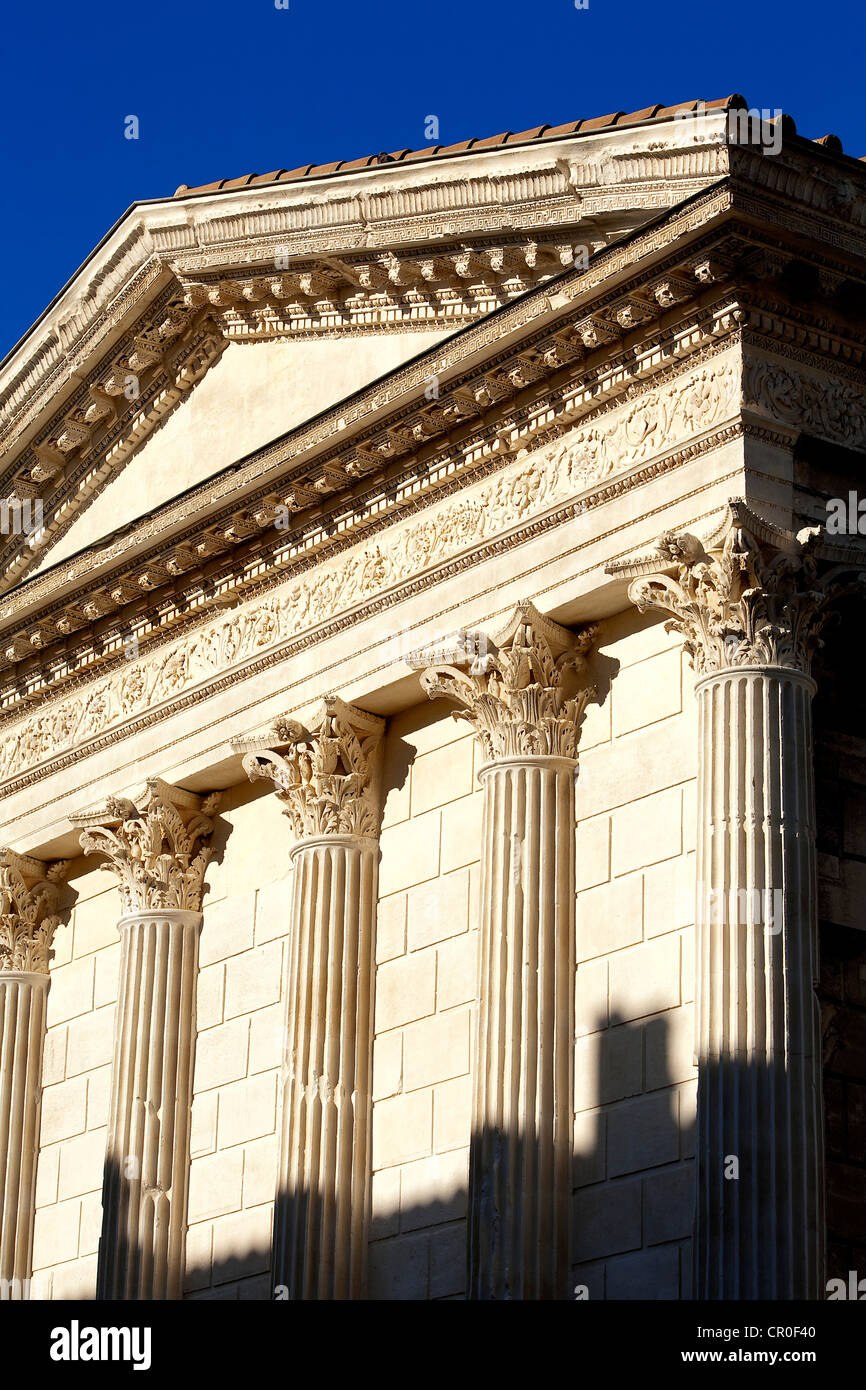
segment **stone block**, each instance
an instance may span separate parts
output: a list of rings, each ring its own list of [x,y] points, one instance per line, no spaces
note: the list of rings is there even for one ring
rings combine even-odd
[[[116,1002],[119,985],[119,972],[121,953],[120,941],[116,944],[97,952],[94,957],[94,1008],[99,1008]]]
[[[372,1093],[374,1102],[398,1094],[402,1088],[403,1035],[400,1030],[393,1030],[374,1040],[373,1055],[373,1088]]]
[[[445,873],[457,868],[476,863],[480,859],[482,844],[483,793],[478,789],[470,796],[449,804],[442,809],[441,856],[441,871]]]
[[[96,1294],[98,1260],[95,1254],[57,1268],[53,1274],[52,1299],[59,1301],[94,1301]]]
[[[644,870],[644,935],[646,939],[679,929],[694,922],[695,910],[695,871],[693,855],[682,855],[677,858],[664,861]]]
[[[271,1258],[273,1212],[271,1206],[266,1205],[216,1219],[213,1224],[212,1279],[214,1286],[269,1270]]]
[[[575,1115],[573,1149],[573,1188],[583,1187],[603,1181],[606,1175],[606,1120],[604,1110],[585,1110]]]
[[[57,968],[51,967],[51,986],[48,997],[47,1016],[48,1026],[52,1027],[88,1012],[93,1008],[94,978],[94,959],[92,955]]]
[[[417,757],[411,768],[411,814],[416,817],[432,809],[471,793],[473,789],[473,737],[469,735],[444,747]]]
[[[87,1076],[83,1074],[43,1090],[40,1141],[44,1145],[84,1133],[87,1121]]]
[[[373,1108],[373,1166],[376,1170],[430,1155],[432,1143],[432,1091],[426,1089],[377,1102]]]
[[[213,1227],[211,1223],[201,1223],[190,1226],[187,1233],[184,1290],[188,1292],[209,1287],[211,1279]]]
[[[665,721],[581,754],[580,772],[576,787],[576,815],[579,822],[607,811],[627,808],[634,802],[690,781],[696,774],[696,744],[692,731],[683,718]],[[648,857],[643,863],[653,862]]]
[[[428,1290],[428,1233],[417,1233],[373,1243],[369,1251],[369,1274],[368,1295],[371,1300],[394,1301],[426,1301]]]
[[[247,1075],[250,1019],[241,1017],[207,1030],[197,1037],[195,1060],[195,1091],[198,1092],[239,1080]]]
[[[277,1184],[278,1170],[278,1138],[275,1134],[266,1136],[245,1145],[243,1179],[243,1207],[247,1208],[274,1201]]]
[[[596,1032],[607,1027],[609,1020],[608,997],[608,961],[601,958],[588,961],[583,961],[578,965],[576,975],[576,992],[575,1007],[576,1031],[578,1035]]]
[[[88,1193],[101,1191],[103,1182],[107,1129],[96,1129],[64,1142],[61,1147],[58,1197],[60,1201]]]
[[[621,1252],[639,1249],[641,1245],[642,1221],[641,1206],[642,1200],[641,1183],[638,1179],[584,1188],[575,1195],[574,1206],[575,1222],[573,1255],[578,1262],[599,1260]]]
[[[465,868],[437,878],[408,890],[408,949],[414,951],[434,943],[466,932],[468,928],[469,888],[469,871]]]
[[[42,1083],[44,1088],[66,1079],[66,1053],[68,1029],[66,1025],[47,1029],[44,1045]]]
[[[682,788],[673,787],[614,810],[612,818],[612,861],[614,874],[619,875],[679,855],[682,851]]]
[[[464,1294],[466,1279],[466,1257],[467,1235],[465,1220],[439,1230],[431,1231],[429,1249],[429,1282],[428,1297],[432,1300]]]
[[[250,1023],[248,1074],[252,1075],[256,1073],[281,1067],[287,1041],[285,1005],[281,1002],[268,1008],[260,1010],[251,1016]]]
[[[197,1028],[201,1032],[223,1022],[225,979],[225,963],[218,962],[212,965],[199,970],[197,982]]]
[[[255,916],[255,890],[250,890],[216,902],[210,902],[205,898],[200,946],[200,968],[240,954],[253,947]]]
[[[440,945],[437,954],[437,1007],[440,1011],[450,1009],[461,1004],[473,1002],[477,998],[479,955],[479,932],[473,931]]]
[[[54,1204],[57,1200],[61,1144],[54,1144],[40,1149],[37,1166],[36,1199],[36,1207]]]
[[[196,1095],[193,1100],[191,1110],[191,1122],[190,1149],[192,1157],[211,1153],[216,1149],[217,1136],[218,1090],[211,1090]]]
[[[276,941],[229,960],[226,965],[225,998],[225,1018],[230,1019],[278,1003],[281,997],[283,948],[281,941]]]
[[[578,823],[576,831],[576,884],[578,892],[609,882],[610,874],[610,816],[602,815]]]
[[[381,858],[379,870],[379,893],[384,897],[436,877],[439,873],[441,812],[436,810],[384,830],[380,836]]]
[[[118,922],[121,915],[120,901],[116,888],[112,887],[105,892],[75,907],[73,927],[73,958],[78,959],[106,947],[111,947],[119,941]]]
[[[633,874],[578,894],[576,909],[577,926],[577,957],[579,962],[620,950],[642,940],[642,879],[640,874]]]
[[[407,893],[400,893],[379,901],[377,911],[376,938],[376,959],[378,965],[405,954],[406,945]]]
[[[68,1026],[68,1041],[66,1063],[66,1076],[73,1076],[111,1063],[114,1047],[115,1006],[111,1005],[104,1009],[80,1016],[71,1020]]]
[[[236,1211],[241,1208],[244,1153],[243,1149],[237,1148],[195,1159],[190,1164],[189,1204],[189,1220],[191,1224]]]
[[[257,890],[255,902],[254,937],[256,946],[286,937],[289,933],[292,890],[292,877],[288,871],[284,876],[272,883],[265,885]]]
[[[648,1020],[645,1025],[645,1082],[647,1090],[654,1090],[673,1084],[692,1080],[696,1076],[695,1053],[695,1023],[693,1006],[689,1005],[668,1012]]]
[[[102,1195],[101,1188],[82,1197],[81,1206],[81,1217],[79,1235],[79,1253],[80,1257],[93,1256],[98,1254],[102,1225]]]
[[[607,1167],[610,1178],[632,1173],[656,1166],[676,1161],[679,1156],[679,1125],[675,1093],[669,1091],[622,1102],[606,1111],[607,1125]]]
[[[451,1149],[468,1147],[471,1135],[472,1107],[472,1080],[469,1074],[442,1083],[434,1088],[433,1111],[433,1147],[435,1152],[441,1153]]]
[[[112,1067],[108,1065],[88,1074],[87,1079],[87,1128],[91,1129],[108,1124],[109,1115]]]
[[[621,668],[611,686],[614,738],[620,737],[642,727],[651,725],[680,713],[682,708],[681,658],[680,650],[672,649],[633,665]]]
[[[456,1150],[433,1156],[403,1166],[401,1172],[400,1223],[401,1231],[416,1229],[462,1218],[466,1215],[468,1186],[468,1155],[465,1150]]]
[[[647,1246],[687,1238],[692,1234],[695,1200],[695,1171],[692,1162],[675,1168],[648,1175],[644,1180],[644,1238]]]
[[[227,1148],[240,1143],[274,1133],[276,1124],[276,1073],[268,1072],[222,1087],[219,1098],[218,1141],[220,1148]]]
[[[33,1268],[53,1267],[77,1258],[78,1252],[81,1201],[77,1198],[72,1200],[40,1208],[36,1211],[34,1227],[33,1258]]]
[[[383,1170],[372,1175],[371,1218],[371,1241],[395,1235],[399,1232],[400,1214],[400,1179],[402,1170],[398,1167]]]
[[[404,1031],[403,1085],[406,1092],[469,1073],[470,1062],[470,1012],[466,1008],[450,1011],[410,1025]]]
[[[377,969],[375,1013],[377,1034],[432,1014],[435,1008],[435,951],[431,949],[385,963]]]
[[[600,1102],[605,1104],[637,1095],[642,1089],[643,1057],[643,1029],[639,1026],[626,1024],[608,1029],[598,1035],[600,1050]]]
[[[627,1255],[608,1262],[606,1269],[606,1299],[611,1300],[676,1300],[679,1296],[679,1250],[675,1245]]]
[[[680,940],[678,934],[661,936],[651,941],[630,947],[612,956],[610,962],[610,1002],[611,1016],[621,1021],[627,1021],[675,1007],[680,1004]]]

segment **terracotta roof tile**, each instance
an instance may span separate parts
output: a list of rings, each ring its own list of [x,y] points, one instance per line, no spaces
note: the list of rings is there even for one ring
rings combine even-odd
[[[620,111],[580,122],[580,133],[592,130],[597,130],[616,125],[619,120],[625,113]]]
[[[508,143],[518,143],[540,138],[549,129],[549,125],[542,125],[525,131],[508,135]]]
[[[554,127],[548,126],[545,130],[543,138],[548,139],[556,138],[577,133],[582,123],[579,121],[568,123]]]
[[[473,144],[473,149],[479,149],[497,147],[505,144],[510,138],[511,132],[506,132],[483,139],[476,140]]]
[[[392,164],[460,155],[472,151],[495,149],[502,146],[552,140],[667,119],[678,114],[695,111],[714,111],[728,109],[749,109],[742,95],[733,94],[713,101],[692,100],[671,106],[652,105],[631,113],[618,112],[556,126],[542,125],[517,133],[505,132],[481,139],[476,137],[449,145],[432,145],[416,150],[406,149],[317,165],[308,164],[289,171],[281,170],[261,175],[252,174],[233,179],[225,179],[194,187],[180,185],[174,196],[233,190],[254,184],[259,185],[354,172],[378,166],[387,168]],[[834,135],[828,135],[815,142],[833,154],[843,154],[841,142]],[[790,115],[781,117],[785,136],[796,136],[796,126]]]

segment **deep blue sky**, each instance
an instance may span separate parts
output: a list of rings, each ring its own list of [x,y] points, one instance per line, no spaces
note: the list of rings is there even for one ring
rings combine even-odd
[[[803,135],[839,134],[848,153],[866,155],[866,84],[862,68],[866,27],[861,0],[716,0],[593,0],[580,12],[570,0],[291,0],[287,11],[268,0],[88,0],[82,6],[53,0],[10,1],[0,39],[0,148],[4,205],[0,226],[4,280],[0,302],[0,358],[15,344],[130,203],[215,179],[426,144],[424,118],[438,115],[441,143],[699,97],[707,100],[738,91],[754,106],[788,111]],[[139,116],[140,140],[123,139],[124,117]]]

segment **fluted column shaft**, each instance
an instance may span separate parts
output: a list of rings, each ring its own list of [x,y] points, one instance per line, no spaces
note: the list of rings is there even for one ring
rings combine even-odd
[[[549,1299],[565,1297],[569,1260],[571,1179],[575,948],[574,787],[576,762],[570,759],[539,756],[501,760],[486,766],[480,774],[484,789],[480,993],[477,1038],[470,1182],[469,1247],[469,1297],[477,1299]]]
[[[39,1144],[43,1047],[46,1027],[46,1006],[49,984],[48,974],[25,971],[4,971],[0,973],[0,1205],[0,1300],[27,1298],[31,1276],[37,1159]]]
[[[275,722],[269,736],[237,741],[249,778],[271,780],[293,826],[295,837],[282,1106],[279,1135],[279,1178],[274,1217],[274,1281],[278,1298],[328,1300],[364,1297],[371,1178],[373,996],[380,804],[380,759],[384,720],[328,694],[308,727],[286,717]]]
[[[103,1224],[97,1297],[104,1299],[141,1300],[178,1299],[182,1294],[187,1217],[190,1129],[196,1025],[195,1011],[201,913],[178,909],[142,911],[122,918],[119,925],[122,941],[119,997],[103,1198]]]
[[[371,1096],[374,956],[378,848],[377,841],[333,834],[300,842],[293,851],[294,871],[291,912],[291,936],[278,1193],[274,1233],[274,1283],[287,1287],[290,1299],[357,1299],[363,1295],[370,1183]]]
[[[802,673],[781,667],[726,669],[699,682],[698,859],[698,1053],[699,1067],[696,1295],[702,1298],[816,1298],[823,1278],[823,1134],[820,1029],[814,985],[817,973],[817,896],[811,724],[812,679]]]

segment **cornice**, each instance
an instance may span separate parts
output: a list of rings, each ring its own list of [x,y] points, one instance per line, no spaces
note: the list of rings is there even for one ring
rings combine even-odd
[[[248,204],[238,225],[220,226],[219,236],[242,227],[247,265],[208,271],[203,281],[184,280],[176,260],[167,282],[151,252],[159,237],[158,228],[147,232],[148,264],[133,277],[141,289],[163,282],[147,316],[140,311],[121,341],[112,331],[128,314],[135,295],[123,284],[101,323],[86,325],[92,344],[117,339],[94,375],[88,377],[69,349],[53,370],[83,382],[39,432],[25,431],[28,447],[19,456],[9,427],[6,432],[7,453],[15,462],[0,490],[3,496],[42,496],[46,528],[37,545],[12,537],[0,551],[8,585],[30,573],[93,497],[216,359],[228,340],[418,329],[484,315],[516,298],[515,308],[539,304],[538,290],[575,257],[576,222],[567,237],[545,241],[537,228],[528,241],[513,224],[508,239],[500,235],[486,241],[412,249],[351,248],[347,255],[301,260],[283,245],[291,269],[257,275],[256,266],[273,247],[255,241],[251,223],[275,210]],[[695,228],[689,217],[704,201],[699,197],[653,225],[648,236],[632,236],[595,255],[585,274],[559,275],[554,295],[590,294],[617,266],[611,251],[623,253],[622,269],[634,245],[649,255],[674,234],[686,237]],[[789,188],[778,173],[769,192],[731,182],[727,199],[751,217],[776,218],[789,232],[792,225],[791,203],[778,197],[778,188]],[[806,179],[800,171],[797,189],[830,210],[842,196],[832,176]],[[840,274],[838,218],[824,217],[820,230],[828,276]],[[584,210],[577,212],[590,246],[600,249],[613,228]],[[863,252],[856,189],[845,203],[852,229],[844,249]],[[116,253],[117,267],[127,266],[137,240],[132,230]],[[554,161],[558,178],[588,177],[585,163],[578,176],[562,158]],[[116,277],[93,274],[89,293],[116,286]],[[748,153],[750,177],[759,185],[766,162]],[[638,326],[647,306],[620,306],[638,313],[614,329]],[[131,402],[123,393],[132,371],[140,394]],[[814,210],[803,226],[814,233],[821,219]],[[620,229],[636,216],[633,212],[620,215]],[[221,220],[234,216],[223,204]],[[671,286],[671,303],[682,287]]]
[[[602,244],[728,172],[722,113],[710,112],[698,121],[685,147],[681,124],[653,131],[603,132],[581,138],[579,151],[568,137],[537,147],[518,146],[389,171],[364,170],[326,183],[313,179],[180,202],[172,199],[134,205],[104,240],[33,329],[0,366],[0,445],[14,455],[45,429],[68,387],[79,381],[98,389],[100,376],[111,369],[109,354],[167,284],[180,296],[195,297],[197,282],[235,271],[262,276],[274,271],[277,252],[300,277],[334,274],[327,257],[349,255],[344,291],[358,293],[356,268],[365,262],[375,268],[390,254],[412,246],[429,256],[460,257],[480,240],[495,245],[546,243],[536,232],[541,226],[554,240],[552,263],[542,250],[537,278],[550,274],[564,243]],[[300,331],[328,331],[334,327],[315,307],[321,292],[300,295],[314,322],[296,324]],[[447,277],[456,292],[467,285],[461,271]],[[475,295],[464,312],[483,312],[483,299]],[[419,321],[426,315],[412,312],[411,298],[405,317]],[[491,275],[492,286],[502,285],[509,276]],[[453,300],[447,307],[449,321],[455,320]]]
[[[623,245],[603,252],[586,271],[559,278],[555,307],[548,292],[536,292],[436,348],[125,531],[122,536],[33,581],[2,604],[0,623],[18,634],[5,642],[6,660],[17,672],[1,697],[7,709],[64,682],[75,682],[118,657],[124,638],[135,632],[142,641],[172,625],[179,630],[260,577],[352,543],[372,525],[416,505],[419,497],[450,489],[545,434],[551,437],[618,399],[647,390],[649,381],[726,334],[739,334],[756,321],[761,333],[776,332],[784,344],[808,342],[837,358],[833,372],[851,383],[829,410],[822,408],[819,390],[812,416],[828,437],[859,435],[862,350],[815,328],[801,328],[730,298],[729,281],[733,273],[763,293],[787,261],[777,247],[748,240],[736,221],[711,225],[730,204],[729,190],[720,186]],[[273,530],[275,507],[288,504],[293,526],[283,539]],[[424,385],[434,371],[442,378],[442,396],[435,404],[424,402]],[[379,430],[351,432],[376,418]],[[82,600],[70,603],[77,587],[87,591]],[[292,466],[303,456],[305,472]],[[816,352],[813,365],[827,367]]]

